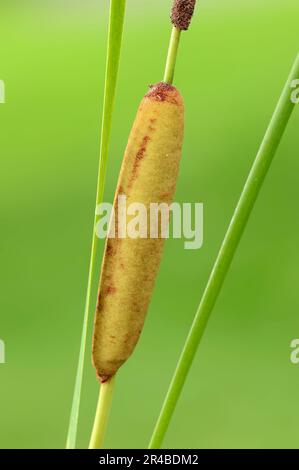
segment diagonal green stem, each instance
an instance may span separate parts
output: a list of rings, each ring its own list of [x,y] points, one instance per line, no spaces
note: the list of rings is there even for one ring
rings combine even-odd
[[[100,385],[100,391],[98,403],[92,433],[89,446],[89,449],[102,449],[105,434],[111,406],[112,399],[115,380],[115,375],[110,380]]]
[[[248,178],[229,226],[196,314],[176,369],[148,448],[159,448],[162,443],[171,419],[199,344],[205,330],[209,318],[219,294],[229,268],[237,248],[243,232],[263,183],[287,125],[295,105],[295,101],[291,99],[292,91],[292,81],[299,78],[299,55],[293,67],[266,133],[263,141]]]
[[[100,152],[97,185],[96,206],[102,202],[103,198],[107,164],[112,121],[112,116],[115,98],[115,94],[119,64],[126,4],[126,0],[111,0],[108,38],[107,57],[105,81],[104,100],[102,122]],[[97,221],[96,210],[95,212],[90,261],[89,268],[85,307],[78,364],[70,419],[67,440],[66,448],[71,449],[75,448],[76,442],[83,376],[87,334],[91,295],[97,251],[97,239],[95,231]]]
[[[171,84],[173,83],[174,75],[175,68],[179,45],[181,33],[181,30],[174,26],[173,26],[171,34],[166,64],[165,70],[164,77],[163,81],[167,83]]]

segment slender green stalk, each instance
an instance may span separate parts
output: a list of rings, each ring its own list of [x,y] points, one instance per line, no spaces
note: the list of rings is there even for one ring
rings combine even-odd
[[[163,81],[166,83],[172,84],[173,82],[175,68],[178,50],[180,39],[181,34],[181,30],[174,26],[173,25],[170,41],[168,52],[164,77]]]
[[[235,253],[247,222],[279,144],[283,135],[295,105],[291,98],[292,90],[291,85],[294,80],[299,78],[299,55],[295,62],[271,121],[240,198],[221,247],[204,293],[196,314],[180,358],[150,442],[149,448],[159,448],[162,443],[194,357],[210,316]]]
[[[115,375],[110,380],[100,385],[100,391],[98,403],[96,412],[95,419],[90,442],[89,449],[98,449],[102,448],[106,429],[110,411],[115,381]]]
[[[120,58],[120,54],[125,13],[126,0],[111,0],[108,39],[107,56],[102,123],[98,178],[97,185],[96,206],[102,202],[105,182],[110,137],[111,131],[113,107],[114,107],[116,85]],[[87,287],[85,307],[80,348],[74,392],[70,420],[68,432],[66,448],[71,449],[75,448],[76,444],[80,403],[83,377],[86,343],[92,286],[96,259],[97,247],[97,239],[95,231],[97,221],[96,210],[95,212],[91,251]]]

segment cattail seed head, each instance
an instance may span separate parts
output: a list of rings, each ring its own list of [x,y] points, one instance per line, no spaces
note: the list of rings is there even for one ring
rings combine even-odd
[[[171,17],[172,22],[174,26],[181,30],[188,30],[194,11],[196,0],[175,0],[172,8]]]
[[[150,234],[150,220],[146,227],[146,237],[131,238],[127,235],[123,238],[119,237],[118,214],[118,201],[120,195],[126,196],[127,204],[137,203],[145,206],[149,215],[151,203],[170,205],[173,201],[181,156],[184,128],[184,106],[183,99],[178,89],[169,84],[161,82],[152,86],[141,102],[127,145],[114,201],[114,222],[116,237],[107,238],[102,268],[93,336],[93,361],[99,381],[105,382],[111,378],[134,351],[143,327],[161,260],[165,237],[159,236],[152,238]]]

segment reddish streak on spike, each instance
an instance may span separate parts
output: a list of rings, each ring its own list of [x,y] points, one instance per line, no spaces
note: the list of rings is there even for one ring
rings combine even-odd
[[[108,243],[107,245],[106,252],[107,256],[112,256],[114,255],[114,251],[112,246]]]
[[[162,193],[160,196],[161,201],[162,200],[171,198],[172,194],[171,192],[164,192],[166,193]]]
[[[103,301],[101,293],[100,292],[98,296],[97,307],[97,311],[101,311],[103,307]]]
[[[150,138],[147,134],[142,140],[141,145],[137,153],[136,154],[135,159],[133,165],[132,171],[132,175],[129,184],[129,186],[131,186],[134,180],[135,178],[136,180],[137,173],[140,163],[144,156],[147,148],[148,143],[150,140]]]
[[[116,292],[116,288],[112,286],[108,286],[106,289],[105,293],[106,295],[113,294]]]
[[[143,157],[145,153],[147,145],[148,141],[149,143],[150,138],[149,136],[145,136],[142,141],[142,142],[141,146],[136,155],[135,164],[136,162],[136,161],[140,161]]]
[[[118,189],[118,195],[120,195],[124,194],[124,191],[122,186],[120,185]]]

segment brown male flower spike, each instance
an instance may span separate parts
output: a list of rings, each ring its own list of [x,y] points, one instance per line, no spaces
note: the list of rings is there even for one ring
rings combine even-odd
[[[194,11],[196,0],[175,0],[172,8],[171,17],[172,22],[174,26],[181,30],[188,30]]]

